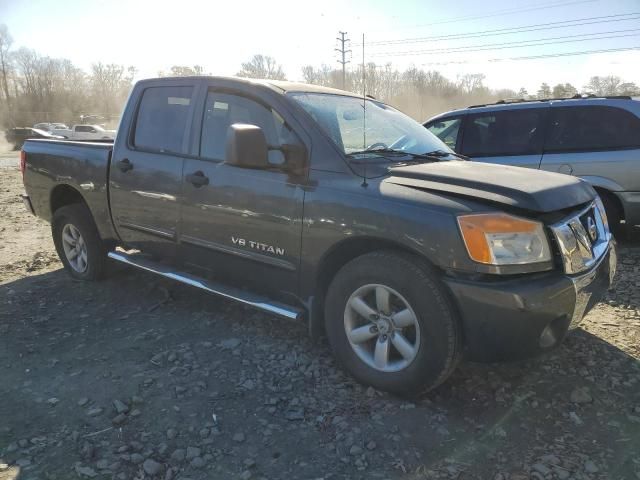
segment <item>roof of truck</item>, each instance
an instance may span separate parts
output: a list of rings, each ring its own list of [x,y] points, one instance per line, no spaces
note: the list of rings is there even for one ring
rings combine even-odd
[[[210,79],[232,81],[266,86],[281,93],[294,92],[323,93],[328,94],[333,94],[359,97],[360,95],[343,90],[317,85],[300,82],[266,79],[260,79],[226,76],[211,76],[203,75],[201,76],[177,77],[164,77],[141,80],[141,82],[163,80],[186,78],[201,79]]]

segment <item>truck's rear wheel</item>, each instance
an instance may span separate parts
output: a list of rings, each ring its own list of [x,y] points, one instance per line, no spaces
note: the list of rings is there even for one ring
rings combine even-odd
[[[377,388],[399,394],[415,394],[433,389],[445,380],[454,370],[460,356],[460,343],[459,322],[454,308],[436,274],[426,265],[406,255],[382,251],[364,255],[351,261],[340,270],[329,287],[325,308],[326,331],[333,350],[339,362],[359,381]]]
[[[96,280],[103,277],[106,268],[107,250],[99,235],[90,212],[84,204],[73,204],[62,207],[55,211],[52,221],[52,232],[55,246],[59,257],[68,273],[75,278],[83,280]]]

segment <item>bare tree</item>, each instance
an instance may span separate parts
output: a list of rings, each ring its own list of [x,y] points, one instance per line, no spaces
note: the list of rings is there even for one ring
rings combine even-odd
[[[13,40],[9,33],[6,24],[0,24],[0,75],[2,75],[2,90],[7,104],[9,104],[11,99],[10,98],[8,82],[7,76],[8,77],[11,66],[9,56],[9,50],[12,44]]]
[[[183,66],[175,65],[171,67],[169,72],[159,72],[159,76],[163,77],[166,76],[179,77],[192,76],[205,75],[204,69],[201,65],[187,66]]]
[[[619,87],[621,86],[622,82],[621,78],[616,76],[592,76],[588,84],[583,87],[588,92],[600,96],[615,95],[619,94]]]
[[[133,66],[126,69],[123,65],[111,64],[106,65],[99,62],[92,65],[92,72],[89,79],[95,104],[100,106],[102,112],[111,115],[115,113],[119,113],[120,106],[129,91],[135,72]]]
[[[552,94],[552,93],[551,89],[547,83],[542,83],[538,91],[537,92],[537,98],[540,99],[544,99],[551,98]]]
[[[242,63],[242,68],[236,75],[241,77],[252,78],[259,78],[279,80],[286,80],[286,76],[281,65],[278,65],[275,59],[271,57],[258,54],[253,56],[249,62]]]
[[[619,85],[618,90],[618,94],[621,95],[637,96],[640,95],[640,88],[635,83],[631,82],[624,82]]]
[[[485,75],[477,73],[475,74],[467,74],[463,75],[458,78],[458,84],[462,91],[466,93],[473,93],[485,89],[484,85]]]

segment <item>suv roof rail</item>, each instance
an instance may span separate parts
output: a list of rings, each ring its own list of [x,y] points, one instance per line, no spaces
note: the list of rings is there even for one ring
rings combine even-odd
[[[627,95],[606,95],[600,96],[593,94],[576,94],[571,97],[544,98],[542,99],[504,99],[497,101],[494,103],[480,104],[468,106],[467,108],[477,108],[495,105],[500,105],[535,102],[558,101],[577,99],[619,99],[630,100],[635,99],[631,96]]]

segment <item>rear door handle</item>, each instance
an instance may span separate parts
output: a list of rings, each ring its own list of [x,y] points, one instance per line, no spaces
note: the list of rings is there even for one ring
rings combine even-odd
[[[116,163],[117,167],[123,172],[125,172],[129,171],[133,169],[133,165],[127,158],[121,160]]]
[[[209,178],[201,171],[197,171],[193,173],[186,175],[186,180],[190,183],[196,187],[200,187],[209,184]]]

